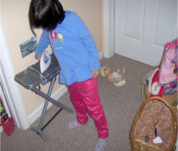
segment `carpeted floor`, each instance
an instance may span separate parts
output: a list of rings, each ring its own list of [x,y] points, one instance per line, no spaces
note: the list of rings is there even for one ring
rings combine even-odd
[[[143,77],[148,71],[152,67],[138,62],[115,54],[113,57],[108,59],[104,58],[101,61],[101,66],[105,65],[111,68],[112,71],[116,71],[118,67],[119,68],[125,67],[126,71],[125,75],[126,83],[123,87],[117,87],[107,81],[107,79],[100,76],[98,76],[98,87],[101,100],[106,116],[108,123],[109,131],[110,135],[108,139],[107,144],[106,151],[131,151],[131,147],[129,135],[134,118],[140,107],[142,103],[141,94],[141,86],[140,82]],[[1,150],[4,151],[94,151],[95,146],[97,142],[97,132],[92,118],[90,118],[87,124],[83,126],[77,128],[73,130],[68,130],[68,125],[70,120],[75,119],[76,114],[71,114],[63,110],[43,131],[47,138],[47,141],[43,141],[43,139],[34,132],[29,129],[23,131],[17,128],[11,136],[7,136],[3,131],[1,134]],[[74,109],[71,102],[69,98],[69,94],[67,91],[58,101],[67,106]],[[54,105],[47,111],[44,123],[45,123],[57,112],[58,108]],[[37,127],[39,123],[39,119],[31,125]]]

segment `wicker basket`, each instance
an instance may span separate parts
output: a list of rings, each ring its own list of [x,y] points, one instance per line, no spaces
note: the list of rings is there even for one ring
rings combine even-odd
[[[176,109],[177,103],[177,96],[178,98],[177,93],[170,95],[164,95],[161,97]],[[148,92],[148,88],[146,84],[143,84],[142,87],[142,100],[144,101],[150,97],[150,93]],[[150,70],[149,72],[157,68],[159,68],[159,66],[156,66],[151,69]]]
[[[176,113],[173,107],[169,104],[163,99],[159,97],[154,97],[147,99],[142,105],[136,116],[134,120],[134,122],[131,129],[130,136],[132,148],[132,151],[172,151],[174,148],[176,140],[177,134],[177,122]],[[138,129],[137,122],[138,124],[141,120],[141,116],[144,109],[147,103],[151,101],[153,101],[164,104],[166,108],[170,111],[171,119],[173,119],[172,123],[173,125],[173,127],[171,127],[172,132],[172,136],[169,137],[171,140],[169,144],[166,145],[169,147],[165,148],[162,148],[154,144],[143,141],[145,140],[140,140],[138,135],[135,135],[136,127],[136,125]]]

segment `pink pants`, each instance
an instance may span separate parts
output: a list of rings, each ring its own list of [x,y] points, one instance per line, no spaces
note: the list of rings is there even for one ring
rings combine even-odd
[[[70,92],[70,96],[75,109],[77,114],[77,119],[78,123],[83,124],[87,123],[88,119],[87,112],[88,110],[89,115],[94,119],[95,125],[97,129],[99,138],[106,138],[109,136],[108,129],[107,121],[104,113],[103,108],[100,102],[100,99],[98,94],[97,85],[97,78],[91,78],[87,80],[82,82],[76,82],[71,85],[68,86]]]

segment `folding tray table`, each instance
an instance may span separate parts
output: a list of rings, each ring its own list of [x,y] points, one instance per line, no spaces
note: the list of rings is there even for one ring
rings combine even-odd
[[[73,113],[73,110],[58,102],[52,98],[50,97],[54,84],[56,80],[56,76],[59,75],[60,69],[58,62],[54,55],[52,55],[52,58],[51,63],[48,69],[45,72],[44,71],[40,77],[40,73],[39,62],[29,67],[25,70],[16,75],[15,76],[14,80],[21,85],[27,89],[28,89],[34,92],[42,97],[46,99],[44,105],[40,120],[40,122],[38,126],[38,128],[34,127],[31,128],[31,130],[35,131],[36,133],[42,137],[45,142],[47,140],[46,137],[42,131],[63,109],[71,113]],[[46,111],[48,104],[49,101],[60,108],[56,114],[42,127]],[[41,90],[40,84],[44,84],[44,79],[45,79],[45,83],[51,82],[48,91],[47,95],[43,92]],[[43,83],[41,77],[47,77],[43,79]],[[34,69],[36,70],[31,70]]]

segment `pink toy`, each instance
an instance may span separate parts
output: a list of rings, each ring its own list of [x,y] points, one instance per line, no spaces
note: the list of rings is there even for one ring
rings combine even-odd
[[[178,54],[177,39],[175,43],[168,42],[166,45],[166,46],[162,60],[160,67],[159,80],[160,81],[158,81],[160,85],[164,85],[176,80],[178,77],[177,70],[178,66],[177,61],[178,63]]]

